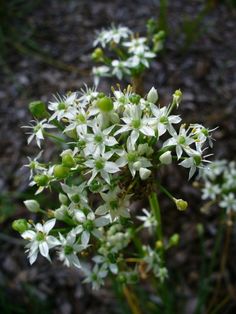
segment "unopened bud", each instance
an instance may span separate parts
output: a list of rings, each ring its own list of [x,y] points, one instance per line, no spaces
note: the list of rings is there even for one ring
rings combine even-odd
[[[62,193],[59,193],[59,200],[61,204],[66,205],[68,201],[68,199],[66,195]]]
[[[154,104],[156,103],[158,99],[158,95],[157,91],[153,86],[150,91],[148,93],[147,97],[147,101],[152,103]]]
[[[49,177],[47,175],[41,174],[43,175],[36,175],[34,176],[34,180],[38,186],[47,186],[47,185],[49,181]]]
[[[180,103],[180,102],[182,99],[182,93],[180,89],[178,89],[178,91],[177,89],[173,95],[173,104],[174,104],[178,107]]]
[[[29,109],[31,113],[35,118],[40,119],[44,118],[48,116],[48,112],[47,112],[45,103],[41,101],[34,101],[29,104]]]
[[[170,237],[169,242],[169,247],[175,246],[178,245],[180,237],[179,234],[174,234]]]
[[[104,112],[108,112],[112,110],[113,108],[113,103],[111,98],[107,97],[103,97],[98,99],[96,104],[99,109]]]
[[[188,203],[182,199],[177,199],[175,198],[173,199],[176,205],[177,209],[181,211],[185,211],[187,209],[188,205]]]
[[[156,241],[155,245],[157,249],[159,249],[163,248],[163,242],[161,240],[157,240],[159,241]]]
[[[75,166],[75,161],[71,153],[66,153],[62,155],[62,165],[66,167],[70,168]]]
[[[166,151],[166,152],[162,154],[159,158],[160,162],[163,164],[168,165],[172,163],[172,156],[170,151]]]
[[[16,231],[20,233],[23,233],[25,231],[29,228],[29,226],[26,220],[24,219],[17,219],[19,220],[14,220],[12,224],[12,228]]]
[[[69,168],[62,165],[55,165],[53,171],[53,175],[54,173],[55,178],[60,179],[66,178],[69,174],[70,169]]]
[[[35,213],[39,211],[40,210],[40,206],[38,202],[35,200],[28,200],[24,201],[24,203],[25,205],[29,211]]]
[[[150,170],[146,168],[142,168],[142,166],[139,170],[140,177],[142,180],[146,180],[151,174],[151,170]]]
[[[95,61],[101,61],[103,59],[104,53],[103,55],[103,50],[101,48],[97,48],[93,51],[92,55],[92,59]]]

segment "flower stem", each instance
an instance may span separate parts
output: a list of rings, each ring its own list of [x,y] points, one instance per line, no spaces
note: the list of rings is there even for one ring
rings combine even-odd
[[[126,285],[124,285],[123,288],[123,292],[127,301],[128,304],[132,313],[133,314],[140,314],[142,313],[139,306],[138,300],[136,296],[132,290]]]
[[[157,198],[157,194],[154,192],[152,192],[149,197],[149,202],[151,209],[153,212],[157,222],[157,230],[156,228],[157,236],[157,240],[163,242],[163,237],[162,226],[161,215],[159,203]]]

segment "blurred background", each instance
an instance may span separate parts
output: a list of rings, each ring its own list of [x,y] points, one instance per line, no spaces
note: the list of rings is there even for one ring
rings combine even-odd
[[[93,85],[91,73],[93,63],[90,56],[93,50],[92,43],[95,37],[95,31],[108,26],[112,23],[125,25],[141,35],[145,33],[146,23],[149,18],[157,19],[160,29],[164,29],[166,33],[165,48],[152,64],[151,68],[144,77],[144,89],[146,93],[152,85],[158,90],[161,103],[167,104],[175,90],[180,88],[183,93],[183,101],[179,111],[186,121],[202,123],[210,128],[219,127],[215,132],[214,158],[236,159],[236,14],[236,0],[196,0],[192,1],[182,0],[161,1],[149,0],[124,1],[120,0],[107,1],[83,0],[0,0],[0,313],[53,313],[62,314],[81,313],[92,314],[129,313],[128,309],[121,304],[125,301],[111,289],[105,289],[95,292],[83,284],[79,273],[73,269],[66,269],[58,263],[52,265],[40,258],[31,268],[24,253],[23,243],[19,237],[11,228],[12,220],[23,217],[34,218],[33,214],[29,215],[23,205],[23,199],[33,197],[34,190],[28,188],[28,169],[22,166],[27,162],[27,156],[34,156],[37,150],[33,145],[27,146],[26,142],[27,138],[21,126],[27,125],[32,118],[27,110],[30,101],[39,99],[46,101],[51,100],[53,94],[77,90],[85,83]],[[205,216],[198,210],[201,205],[200,192],[193,188],[191,183],[182,185],[183,174],[187,178],[187,173],[174,172],[167,175],[165,179],[171,190],[179,196],[185,196],[191,206],[188,212],[181,214],[171,211],[164,215],[165,234],[180,233],[180,246],[169,253],[168,264],[171,273],[175,274],[172,284],[175,296],[180,297],[181,309],[176,308],[176,313],[201,314],[202,310],[196,311],[196,304],[199,297],[199,285],[201,274],[201,249],[196,224],[202,223],[204,230],[204,240],[207,259],[211,252],[217,227],[217,208]],[[236,228],[234,230],[225,272],[226,279],[221,285],[220,290],[213,301],[217,304],[231,288],[232,294],[221,311],[215,313],[236,313]],[[110,92],[110,81],[103,79],[99,86],[101,90]],[[46,153],[46,158],[52,158],[54,150],[49,147]],[[219,268],[216,264],[213,280],[217,278]],[[170,205],[163,200],[163,206],[167,211]]]

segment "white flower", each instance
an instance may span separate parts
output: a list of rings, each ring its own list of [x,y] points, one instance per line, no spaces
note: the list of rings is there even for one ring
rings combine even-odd
[[[99,94],[96,89],[96,86],[92,88],[89,88],[85,83],[85,87],[83,90],[83,87],[79,93],[80,97],[78,99],[80,103],[80,105],[78,106],[85,108],[85,106],[89,105],[93,100],[97,98],[98,94]]]
[[[221,193],[221,189],[220,189],[219,185],[212,183],[207,181],[205,184],[204,188],[202,190],[202,199],[204,199],[204,200],[209,198],[213,200],[215,200],[217,195],[219,195]]]
[[[131,73],[128,67],[130,65],[125,61],[117,60],[113,60],[111,64],[112,68],[112,72],[111,74],[115,76],[120,80],[122,79],[123,75],[123,74],[128,75],[132,74]]]
[[[148,228],[151,233],[156,226],[157,226],[157,222],[155,218],[152,213],[152,212],[147,211],[146,209],[142,209],[142,212],[145,214],[142,216],[137,216],[137,220],[138,219],[143,222],[143,226],[144,228]]]
[[[236,211],[236,198],[234,193],[230,193],[227,195],[223,195],[223,200],[219,203],[220,207],[224,208],[228,211]]]
[[[92,211],[87,214],[80,210],[76,210],[78,211],[75,211],[75,217],[76,221],[80,223],[78,226],[73,229],[73,234],[76,235],[81,234],[81,243],[83,246],[87,246],[89,242],[90,238],[90,234],[92,234],[99,239],[103,238],[102,237],[102,232],[98,229],[101,227],[105,226],[111,222],[108,218],[104,217],[95,218],[95,215]]]
[[[30,264],[33,264],[37,258],[38,254],[38,251],[39,253],[50,261],[51,261],[49,254],[49,249],[50,249],[58,245],[60,245],[60,241],[56,238],[53,236],[49,235],[49,233],[54,226],[56,222],[56,219],[53,219],[49,220],[43,225],[39,223],[38,222],[35,226],[35,231],[31,230],[27,230],[20,235],[26,240],[30,241],[30,243],[26,245],[27,251],[25,252],[29,252],[28,256]]]
[[[107,192],[109,193],[100,193],[101,196],[105,203],[98,207],[95,212],[98,215],[104,215],[108,213],[110,214],[112,220],[121,216],[126,218],[130,217],[129,210],[129,204],[130,206],[129,200],[131,196],[131,195],[128,194],[123,197],[118,194],[121,194],[121,190],[119,187],[115,187],[115,189],[113,190]]]
[[[182,155],[183,151],[189,151],[190,147],[189,147],[193,142],[194,144],[194,139],[192,138],[187,134],[188,130],[185,129],[184,125],[181,126],[178,135],[175,130],[173,133],[171,130],[171,133],[172,137],[165,142],[164,141],[163,147],[174,146],[175,146],[176,150],[177,158],[180,159]]]
[[[124,42],[123,45],[123,46],[128,48],[128,52],[132,54],[142,53],[148,50],[149,50],[149,48],[146,44],[147,38],[145,37],[141,37],[137,38],[133,38],[129,41]]]
[[[92,176],[90,178],[88,182],[89,185],[97,175],[100,174],[103,179],[109,184],[110,184],[110,178],[109,174],[113,174],[118,172],[120,171],[119,166],[115,163],[108,160],[112,157],[113,153],[112,151],[101,154],[101,156],[94,156],[94,159],[90,159],[85,162],[84,165],[92,169],[88,172],[92,172]]]
[[[93,134],[85,134],[84,137],[86,144],[84,151],[86,157],[87,156],[92,155],[97,156],[101,155],[105,153],[106,146],[111,147],[117,144],[118,143],[114,136],[110,136],[110,134],[115,126],[112,126],[104,130],[101,129],[101,126],[98,120],[94,119],[92,124],[90,125],[92,128]]]
[[[31,128],[32,130],[32,132],[28,132],[25,134],[30,134],[29,139],[28,137],[27,143],[30,144],[35,137],[37,145],[41,148],[41,142],[44,138],[44,134],[43,133],[44,129],[49,128],[55,128],[55,126],[45,122],[48,120],[44,119],[41,121],[34,121],[33,119],[30,126],[23,126],[23,128]]]
[[[58,251],[59,260],[62,261],[65,266],[69,267],[74,266],[78,268],[81,268],[80,262],[78,257],[77,254],[86,248],[85,246],[77,244],[76,237],[72,228],[72,231],[67,234],[66,238],[61,234],[59,234],[59,237],[61,245]]]
[[[50,102],[48,108],[54,112],[50,118],[49,121],[56,119],[59,121],[63,118],[67,118],[70,119],[71,117],[71,111],[70,113],[71,108],[75,105],[75,102],[77,98],[77,93],[75,92],[65,96],[56,95],[55,98],[56,101],[52,102]]]
[[[179,116],[175,115],[169,115],[168,112],[168,107],[165,107],[159,108],[156,106],[152,104],[150,104],[150,106],[153,116],[154,114],[155,119],[153,119],[153,124],[152,124],[154,128],[157,128],[159,137],[163,135],[166,131],[167,130],[171,135],[176,133],[172,125],[173,124],[178,124],[181,120],[181,118]]]
[[[82,282],[87,283],[91,283],[92,285],[92,289],[96,290],[100,288],[103,284],[104,286],[104,281],[103,279],[107,276],[108,272],[107,270],[102,267],[99,267],[98,264],[96,264],[93,269],[94,270],[90,271],[86,269],[84,269],[85,275],[86,273],[86,279]]]
[[[100,77],[109,77],[110,75],[110,68],[107,66],[101,66],[97,67],[93,67],[92,69],[92,73],[94,77],[94,82],[95,86],[97,86],[99,82]]]
[[[40,151],[38,155],[33,159],[29,157],[27,157],[29,161],[29,163],[24,166],[27,167],[30,169],[30,177],[28,178],[32,179],[34,174],[34,172],[38,171],[42,171],[46,170],[45,164],[44,166],[42,163],[38,162],[38,159],[41,158],[43,151]]]
[[[93,44],[95,46],[100,45],[104,48],[108,43],[113,41],[114,42],[117,44],[123,39],[127,38],[132,32],[130,29],[124,26],[118,26],[116,27],[114,26],[110,27],[112,28],[106,29],[101,30],[103,31],[97,32],[97,37]]]
[[[117,151],[117,153],[120,157],[116,162],[116,163],[119,167],[123,167],[128,164],[128,167],[130,171],[133,178],[138,170],[140,175],[140,169],[150,167],[152,166],[151,162],[145,157],[139,155],[139,152],[135,149],[131,143],[131,140],[127,140],[127,153],[125,150]],[[143,169],[141,170],[141,174],[140,177],[143,173]]]
[[[127,63],[130,68],[136,68],[140,66],[143,66],[147,68],[149,67],[149,63],[151,59],[152,59],[156,56],[155,53],[154,53],[150,51],[144,51],[142,52],[138,52],[134,55],[128,59],[127,58]]]
[[[122,133],[131,131],[130,137],[131,143],[134,146],[138,139],[141,133],[147,136],[155,136],[155,132],[154,131],[150,126],[152,119],[147,117],[142,117],[143,112],[142,111],[141,107],[138,105],[127,105],[126,108],[126,112],[125,110],[124,117],[120,119],[125,123],[125,125],[121,125],[120,129],[119,129],[115,132],[115,136]]]
[[[108,269],[112,272],[110,273],[116,274],[118,273],[118,269],[117,262],[114,255],[112,254],[108,251],[109,252],[103,252],[106,254],[102,255],[98,255],[94,256],[92,260],[97,264],[101,264],[101,268],[105,270],[106,269]]]
[[[86,182],[83,182],[82,184],[75,186],[74,185],[70,186],[62,183],[61,185],[63,192],[67,194],[68,197],[72,203],[82,207],[87,207],[88,202],[86,188],[85,190],[86,184]]]

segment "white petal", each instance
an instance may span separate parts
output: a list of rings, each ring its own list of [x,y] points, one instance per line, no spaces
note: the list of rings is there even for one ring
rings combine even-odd
[[[81,242],[83,246],[87,246],[89,242],[90,237],[90,233],[87,231],[83,231],[81,238]]]
[[[108,219],[104,217],[100,217],[96,219],[95,220],[95,225],[98,227],[102,227],[108,224],[109,224],[109,219]]]
[[[48,245],[46,241],[41,241],[43,242],[39,243],[39,250],[42,256],[47,257],[45,258],[49,258],[49,249]]]
[[[44,231],[47,235],[50,231],[54,226],[56,222],[56,219],[50,219],[52,220],[48,220],[43,226]]]

